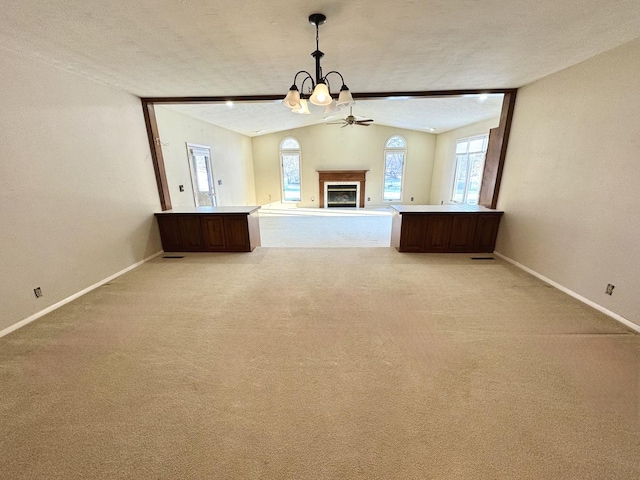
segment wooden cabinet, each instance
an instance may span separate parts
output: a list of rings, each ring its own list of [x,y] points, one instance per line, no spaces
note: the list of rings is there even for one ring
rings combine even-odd
[[[223,217],[226,245],[226,249],[230,251],[245,251],[246,246],[249,242],[249,233],[247,220],[245,216],[232,215]]]
[[[474,206],[392,206],[395,211],[392,223],[392,244],[399,252],[460,253],[468,253],[493,252],[502,212]]]
[[[173,216],[166,215],[168,216],[157,217],[162,244],[165,251],[177,251],[182,244],[178,224],[178,216]]]
[[[449,247],[449,243],[451,235],[451,229],[452,219],[450,215],[433,215],[426,218],[426,229],[422,244],[423,250],[434,252],[447,252]]]
[[[224,223],[224,217],[220,216],[209,215],[200,217],[202,232],[204,249],[207,251],[216,251],[225,250],[226,246]]]
[[[493,252],[495,245],[500,219],[500,215],[484,215],[478,218],[478,223],[475,234],[474,242],[482,252]]]
[[[451,251],[462,252],[467,252],[473,250],[476,236],[476,231],[478,216],[477,214],[459,214],[457,215],[452,215],[451,236],[450,234],[449,248]]]
[[[180,243],[184,251],[202,251],[204,243],[202,235],[201,220],[198,216],[178,216],[177,220],[178,222],[178,228],[180,239]]]
[[[227,251],[246,252],[254,250],[260,244],[259,223],[257,211],[260,207],[196,207],[171,210],[155,214],[157,219],[164,251],[169,252],[218,252]]]
[[[401,238],[403,251],[410,251],[419,252],[423,250],[423,245],[425,234],[427,220],[426,217],[417,215],[410,215],[402,219]]]

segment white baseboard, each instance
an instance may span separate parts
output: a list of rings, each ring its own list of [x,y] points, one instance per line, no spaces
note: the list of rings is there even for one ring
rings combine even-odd
[[[68,297],[32,315],[0,331],[0,338],[26,325],[51,312],[110,281],[121,275],[164,253],[164,251],[160,251],[104,279]]]
[[[582,302],[603,313],[630,328],[639,333],[640,333],[640,326],[623,317],[588,299],[537,272],[504,255],[494,251],[493,254],[510,263],[556,288]]]

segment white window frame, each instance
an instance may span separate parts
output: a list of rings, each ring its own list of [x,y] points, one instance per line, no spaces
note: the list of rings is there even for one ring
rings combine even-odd
[[[468,159],[469,153],[480,153],[478,152],[470,152],[468,147],[471,142],[476,140],[483,139],[483,151],[484,157],[482,161],[481,170],[484,171],[484,164],[486,160],[486,155],[488,144],[488,132],[487,134],[475,135],[474,136],[461,138],[456,140],[454,152],[453,179],[450,198],[451,204],[459,204],[461,205],[468,204],[468,197],[471,163]],[[462,201],[455,200],[456,185],[458,182],[458,163],[459,159],[457,151],[458,149],[458,145],[463,142],[467,143],[467,161],[466,178]],[[482,173],[479,181],[480,185],[479,188],[481,188],[482,180]],[[476,203],[470,205],[476,205]]]
[[[403,200],[405,175],[407,160],[407,140],[401,135],[391,135],[386,141],[383,155],[382,202],[385,203],[402,203]],[[385,200],[385,187],[387,163],[387,153],[403,153],[403,161],[400,186],[400,199],[395,199]],[[400,138],[404,144],[404,147],[388,147],[388,142],[394,138]]]
[[[280,182],[281,180],[281,202],[284,203],[294,204],[302,202],[303,197],[302,188],[302,153],[301,144],[298,139],[292,136],[287,136],[282,139],[279,146]],[[300,190],[300,195],[299,200],[285,200],[285,185],[283,159],[283,154],[292,154],[290,153],[298,154],[299,162]],[[296,149],[283,148],[283,144],[289,139],[294,140],[298,144],[298,148]]]
[[[211,199],[213,206],[217,206],[217,193],[215,177],[213,170],[211,155],[211,150],[210,146],[190,143],[186,142],[187,158],[189,165],[189,170],[191,178],[192,194],[194,201],[194,205],[198,206],[197,192],[199,191],[197,183],[197,176],[194,169],[195,167],[193,162],[192,153],[199,152],[203,153],[207,159],[208,177],[210,189],[212,193],[212,197]]]

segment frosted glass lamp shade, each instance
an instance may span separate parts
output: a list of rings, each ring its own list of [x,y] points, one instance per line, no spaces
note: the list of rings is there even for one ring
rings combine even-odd
[[[350,106],[354,104],[355,103],[351,94],[347,86],[343,85],[340,91],[339,96],[337,103],[338,106]]]
[[[338,110],[338,106],[337,106],[335,101],[333,99],[332,102],[330,104],[326,105],[324,109],[323,114],[329,114],[337,110]]]
[[[305,114],[310,114],[310,112],[308,106],[307,100],[303,99],[301,99],[299,103],[300,108],[296,107],[293,111],[296,113]]]
[[[291,108],[297,107],[295,106],[299,104],[300,99],[300,95],[296,85],[292,85],[289,90],[287,94],[283,100],[283,104],[288,107]]]
[[[330,104],[333,100],[329,92],[327,85],[323,81],[319,81],[316,86],[309,100],[312,103],[316,105],[323,106]]]

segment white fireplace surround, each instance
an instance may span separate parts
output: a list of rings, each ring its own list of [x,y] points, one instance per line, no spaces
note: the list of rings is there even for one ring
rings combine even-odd
[[[358,199],[360,199],[360,195],[361,181],[324,181],[324,208],[328,208],[328,186],[335,185],[356,185],[356,204],[355,208],[360,208]]]

